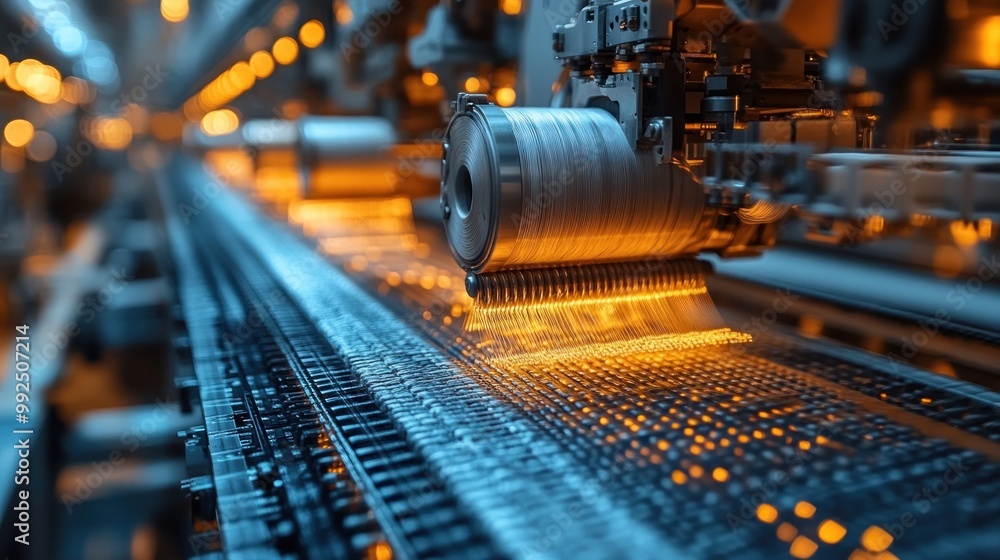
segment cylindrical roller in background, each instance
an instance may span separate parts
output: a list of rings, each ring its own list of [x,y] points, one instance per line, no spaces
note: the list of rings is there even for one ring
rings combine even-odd
[[[398,145],[396,131],[388,120],[375,117],[328,117],[311,116],[298,119],[298,148],[305,198],[356,198],[400,195],[412,197],[433,195],[439,183],[437,160],[438,151],[432,145],[408,144]]]
[[[460,108],[446,132],[442,190],[442,200],[448,241],[459,264],[472,273],[528,268],[551,267],[668,257],[699,252],[712,228],[704,228],[705,196],[700,186],[675,165],[657,164],[650,150],[634,150],[614,116],[602,109],[512,108],[504,109],[488,104],[471,104]]]

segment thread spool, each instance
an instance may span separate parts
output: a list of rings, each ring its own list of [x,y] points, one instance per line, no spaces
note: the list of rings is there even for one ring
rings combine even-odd
[[[657,164],[649,150],[634,150],[613,115],[601,109],[501,108],[490,105],[471,105],[453,118],[446,135],[442,196],[446,231],[453,254],[461,266],[474,275],[513,269],[551,267],[678,256],[700,251],[708,235],[702,223],[705,206],[704,192],[696,182],[676,175],[686,173],[675,166]]]
[[[479,346],[489,358],[525,364],[671,350],[744,342],[750,337],[726,328],[710,299],[704,281],[705,266],[685,257],[736,238],[716,235],[717,215],[707,207],[705,192],[690,170],[679,164],[659,165],[650,149],[635,150],[614,117],[602,109],[500,108],[460,95],[458,111],[445,136],[442,178],[442,210],[449,244],[456,259],[467,272],[466,291],[477,300],[466,319],[466,331],[479,333]]]

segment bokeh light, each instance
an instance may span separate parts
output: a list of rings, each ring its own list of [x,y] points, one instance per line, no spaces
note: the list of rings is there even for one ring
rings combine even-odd
[[[299,41],[307,48],[315,48],[322,44],[325,38],[325,29],[322,23],[317,20],[311,20],[302,25],[299,32]]]
[[[12,147],[22,147],[28,144],[31,140],[34,134],[34,126],[29,121],[22,119],[16,119],[9,122],[4,129],[4,138]]]
[[[275,42],[272,49],[273,56],[276,62],[283,65],[288,65],[292,63],[296,60],[299,51],[298,44],[292,37],[282,37]]]
[[[163,18],[167,21],[173,23],[177,23],[183,21],[187,18],[189,11],[189,7],[188,0],[161,0],[160,7],[160,11]]]

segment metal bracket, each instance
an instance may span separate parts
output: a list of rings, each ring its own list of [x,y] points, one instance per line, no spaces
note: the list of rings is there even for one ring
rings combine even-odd
[[[477,94],[464,92],[460,92],[457,97],[456,101],[452,103],[451,107],[454,114],[465,114],[473,105],[482,105],[489,104],[488,97],[486,94]]]
[[[673,129],[672,117],[655,117],[650,119],[648,124],[644,132],[644,137],[651,143],[654,156],[654,161],[659,165],[668,164],[672,161]]]

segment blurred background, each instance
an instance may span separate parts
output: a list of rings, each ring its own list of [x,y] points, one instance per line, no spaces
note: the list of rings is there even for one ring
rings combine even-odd
[[[1000,294],[997,284],[1000,15],[990,2],[926,2],[932,7],[865,13],[864,2],[803,2],[428,0],[1,0],[0,19],[0,323],[5,334],[2,429],[30,429],[30,548],[16,544],[20,484],[2,471],[3,545],[10,558],[435,557],[636,557],[668,541],[677,557],[907,558],[979,553],[995,545],[1000,427]],[[520,316],[492,324],[541,363],[497,365],[504,348],[466,324],[477,285],[492,286],[443,233],[451,214],[467,218],[475,172],[500,169],[504,134],[490,117],[476,123],[491,136],[478,152],[447,128],[452,114],[490,106],[606,109],[627,134],[626,147],[656,156],[698,176],[693,212],[708,225],[691,253],[711,252],[710,301],[691,304],[720,330],[683,356],[621,344],[542,359],[554,347]],[[979,467],[899,552],[878,540],[927,477],[939,476],[956,456]],[[607,483],[606,497],[553,548],[531,549],[541,522],[620,461],[638,468]],[[770,461],[811,446],[816,454],[771,510],[755,503],[740,534],[724,521],[759,484]],[[552,168],[568,158],[562,146],[598,146],[608,128],[530,137]],[[619,317],[602,307],[591,327],[622,340],[635,325],[663,327],[640,309]],[[459,473],[466,461],[481,472],[514,473],[504,487]],[[717,355],[730,342],[729,327],[756,340],[745,353]],[[594,147],[591,176],[627,165]],[[17,447],[0,444],[0,467],[18,465]],[[699,441],[668,421],[694,419]],[[726,432],[750,442],[732,456]],[[614,245],[598,233],[572,242]],[[30,336],[30,359],[14,343]],[[777,138],[788,150],[759,151]],[[458,145],[474,154],[459,167]],[[557,247],[569,242],[555,237],[535,241]]]

